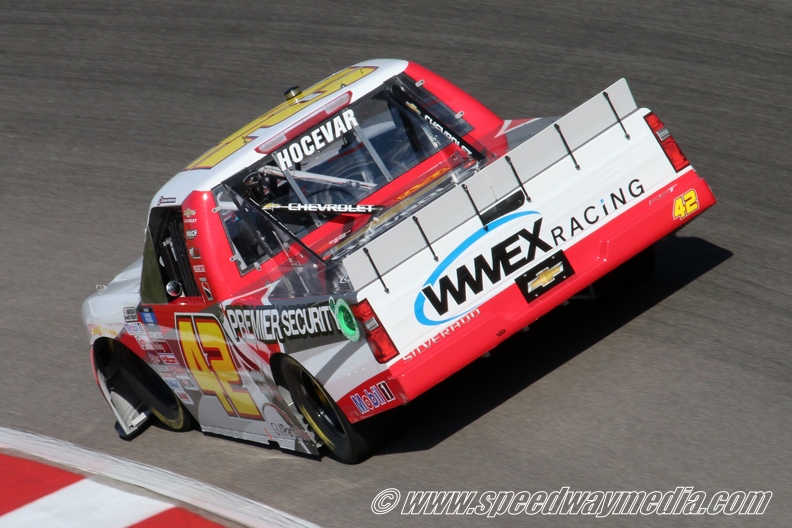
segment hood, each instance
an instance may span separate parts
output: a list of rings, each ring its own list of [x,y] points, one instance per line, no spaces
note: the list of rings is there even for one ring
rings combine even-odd
[[[140,302],[140,282],[143,258],[141,257],[116,276],[105,288],[100,288],[84,301],[82,309],[82,318],[92,340],[99,336],[114,337],[121,331],[125,323],[124,308],[131,308],[135,309]]]

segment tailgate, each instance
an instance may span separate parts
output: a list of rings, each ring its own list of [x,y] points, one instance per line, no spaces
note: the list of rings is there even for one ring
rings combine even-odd
[[[345,258],[343,262],[360,299],[368,299],[402,356],[429,341],[451,325],[477,317],[478,307],[516,283],[515,279],[548,259],[555,270],[562,252],[589,237],[678,176],[645,121],[646,109],[638,109],[626,82],[623,78],[464,182],[414,214],[415,221],[403,221]]]

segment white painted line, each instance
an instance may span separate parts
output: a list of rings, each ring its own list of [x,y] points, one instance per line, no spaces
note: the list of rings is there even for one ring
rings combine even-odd
[[[162,501],[125,492],[87,479],[84,479],[27,504],[0,517],[0,528],[23,528],[36,527],[59,528],[84,527],[89,526],[93,528],[125,528],[170,509],[174,506]]]
[[[0,448],[6,448],[26,453],[49,461],[106,477],[146,489],[158,494],[184,503],[252,528],[320,528],[314,524],[276,509],[229,492],[171,472],[137,463],[87,449],[59,440],[0,426]]]

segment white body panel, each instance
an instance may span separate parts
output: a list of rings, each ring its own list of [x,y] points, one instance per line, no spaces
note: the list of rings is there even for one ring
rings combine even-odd
[[[105,288],[101,288],[94,294],[84,301],[82,309],[82,318],[91,336],[91,342],[101,336],[115,338],[124,327],[124,307],[136,307],[140,301],[140,284],[142,261],[142,256],[114,278]]]

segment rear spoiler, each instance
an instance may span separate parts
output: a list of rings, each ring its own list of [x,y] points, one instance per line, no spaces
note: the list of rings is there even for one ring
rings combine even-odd
[[[383,282],[382,286],[387,289],[382,278],[386,273],[436,241],[465,222],[478,215],[486,226],[487,211],[497,204],[507,202],[512,194],[526,183],[557,163],[562,161],[577,170],[582,168],[574,152],[612,127],[621,127],[627,142],[631,139],[623,121],[638,109],[625,79],[621,79],[601,93],[579,106],[514,149],[507,155],[491,164],[419,211],[420,223],[403,221],[344,258],[343,262],[353,287],[358,291],[375,281]]]

